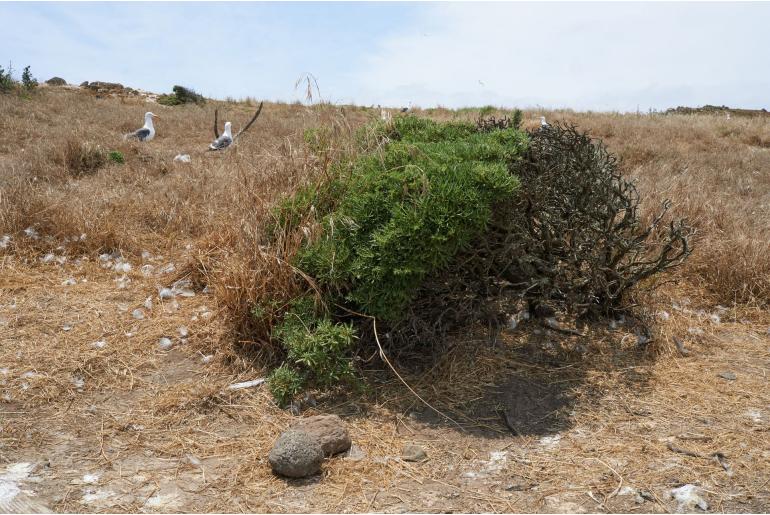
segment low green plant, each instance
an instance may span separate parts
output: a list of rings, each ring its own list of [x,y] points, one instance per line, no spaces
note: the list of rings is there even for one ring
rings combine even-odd
[[[274,328],[273,335],[286,351],[286,358],[283,364],[272,372],[269,378],[269,386],[278,403],[285,406],[299,392],[310,387],[329,389],[338,385],[353,385],[358,381],[352,364],[351,354],[356,340],[356,333],[352,324],[338,323],[318,313],[312,297],[306,296],[292,302],[281,323]]]
[[[268,377],[268,386],[273,396],[278,404],[283,407],[288,405],[296,396],[304,390],[305,386],[305,382],[303,376],[294,368],[285,363],[272,371]]]
[[[119,151],[110,151],[108,155],[108,159],[113,162],[119,164],[124,164],[125,160],[123,153]]]
[[[162,94],[158,96],[157,103],[167,106],[174,106],[182,104],[182,103],[175,95],[171,94]]]

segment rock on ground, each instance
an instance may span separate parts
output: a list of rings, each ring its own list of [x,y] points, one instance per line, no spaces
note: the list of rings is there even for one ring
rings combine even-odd
[[[291,430],[304,432],[316,440],[319,444],[325,456],[331,456],[348,450],[351,446],[351,439],[347,429],[343,421],[336,415],[319,415],[304,419],[291,428]]]
[[[415,462],[420,462],[427,459],[427,455],[423,448],[418,445],[409,444],[404,446],[401,457],[404,461]]]
[[[303,432],[289,430],[280,435],[269,454],[268,459],[273,471],[280,475],[292,478],[300,478],[312,475],[320,471],[321,466],[324,456],[322,449],[317,439]]]

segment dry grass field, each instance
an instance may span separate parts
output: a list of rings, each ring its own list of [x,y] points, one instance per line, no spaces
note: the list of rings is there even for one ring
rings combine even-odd
[[[249,341],[244,311],[263,292],[292,288],[293,272],[286,262],[299,242],[283,241],[280,249],[261,246],[261,232],[276,201],[325,170],[336,151],[348,147],[353,131],[380,115],[371,108],[266,104],[260,118],[235,146],[222,154],[204,152],[211,139],[214,105],[166,107],[137,98],[99,98],[74,88],[42,88],[29,99],[0,94],[0,497],[15,488],[18,506],[61,512],[269,511],[274,512],[668,512],[700,510],[670,492],[683,485],[696,485],[710,512],[768,512],[770,503],[770,117],[580,113],[568,111],[524,112],[525,127],[537,126],[539,116],[574,123],[606,142],[623,160],[625,173],[636,179],[649,212],[665,199],[697,228],[694,255],[655,289],[639,294],[640,308],[655,319],[652,345],[637,346],[637,327],[621,320],[592,324],[581,338],[523,324],[491,345],[482,328],[468,328],[427,372],[403,376],[442,416],[427,408],[382,365],[365,370],[371,389],[361,394],[310,399],[299,413],[278,409],[265,387],[233,391],[227,385],[265,375],[258,343]],[[355,445],[352,453],[325,461],[322,476],[290,482],[272,475],[266,456],[276,437],[298,417],[335,412],[347,421]],[[156,139],[148,143],[123,142],[122,135],[139,127],[147,109],[159,115]],[[330,127],[333,151],[316,156],[303,142],[305,129]],[[255,107],[244,103],[217,103],[236,131],[249,119]],[[429,458],[420,464],[399,459],[403,445],[421,444]],[[123,153],[125,164],[89,161],[89,148]],[[475,119],[477,111],[417,110],[417,116]],[[173,298],[161,299],[157,292],[181,280],[190,282]],[[502,423],[501,411],[520,423],[515,435]],[[191,163],[173,162],[178,153],[191,154]],[[172,341],[170,350],[158,346],[162,336]]]

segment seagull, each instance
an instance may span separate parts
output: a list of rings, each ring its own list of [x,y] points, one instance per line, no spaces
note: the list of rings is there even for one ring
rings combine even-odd
[[[214,127],[215,140],[209,145],[208,150],[213,151],[223,150],[227,148],[243,133],[252,125],[260,114],[263,106],[263,102],[261,102],[255,114],[249,122],[233,137],[231,128],[232,126],[231,122],[226,122],[224,126],[224,131],[222,135],[219,134],[218,129],[218,110],[215,108]]]
[[[540,124],[541,128],[545,128],[549,127],[549,125],[546,121],[545,117],[541,115],[540,120]]]
[[[155,130],[152,119],[161,117],[151,112],[147,112],[145,115],[145,122],[143,127],[131,133],[125,135],[123,139],[136,139],[142,142],[152,140],[155,135]]]
[[[233,141],[231,130],[231,122],[226,122],[224,126],[224,130],[223,134],[213,141],[209,146],[209,150],[222,150],[228,147]]]

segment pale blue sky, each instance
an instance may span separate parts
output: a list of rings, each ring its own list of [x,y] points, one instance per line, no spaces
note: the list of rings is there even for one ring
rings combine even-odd
[[[247,97],[291,101],[303,96],[293,87],[298,76],[308,71],[317,78],[323,98],[338,103],[461,107],[491,104],[510,107],[557,107],[622,111],[709,103],[751,108],[770,108],[770,3],[352,3],[0,3],[0,61],[20,69],[27,64],[42,81],[57,74],[75,85],[85,80],[111,81],[157,92],[168,92],[173,84],[184,84],[210,97]]]

